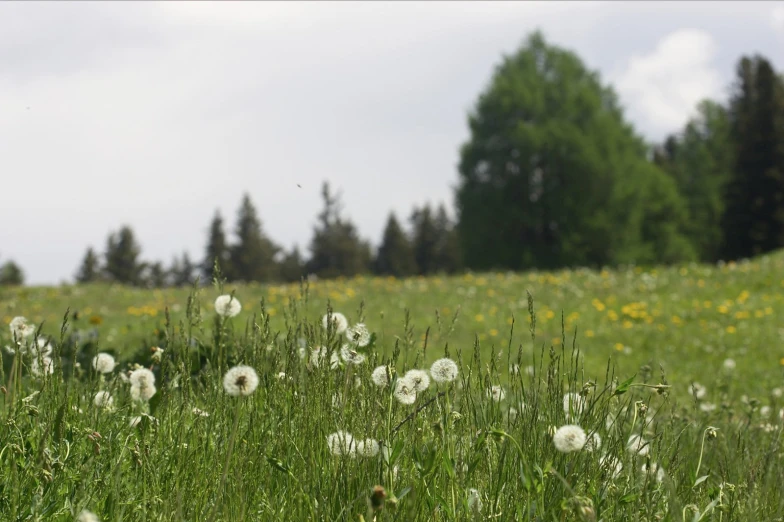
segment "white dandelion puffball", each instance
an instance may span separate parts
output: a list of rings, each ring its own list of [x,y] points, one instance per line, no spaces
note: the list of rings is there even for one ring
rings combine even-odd
[[[641,469],[643,473],[650,475],[655,475],[656,481],[660,483],[662,482],[665,476],[665,472],[663,468],[656,463],[651,463],[650,468],[647,463],[642,465]]]
[[[413,383],[416,392],[419,393],[424,392],[429,387],[430,383],[430,379],[426,371],[422,370],[410,370],[404,375],[404,379],[408,379],[409,381]]]
[[[92,512],[88,510],[82,510],[77,517],[76,522],[101,522],[97,515]]]
[[[140,416],[135,416],[129,419],[129,427],[133,428],[134,427],[138,426],[142,419],[142,417]]]
[[[332,352],[331,356],[330,357],[330,368],[333,370],[340,368],[341,364],[340,356],[335,352]]]
[[[346,329],[346,336],[350,342],[355,344],[360,347],[366,347],[370,342],[370,334],[366,326],[362,323],[358,323]]]
[[[567,419],[571,419],[579,417],[583,412],[585,408],[585,399],[577,393],[568,393],[564,395],[563,404],[564,411]]]
[[[40,359],[40,363],[38,357],[36,357],[32,360],[30,370],[34,376],[39,377],[46,375],[50,375],[54,373],[54,365],[53,360],[49,357],[44,356]]]
[[[445,357],[434,362],[431,366],[430,372],[431,376],[436,383],[446,383],[454,381],[457,377],[458,373],[458,365],[451,359]]]
[[[154,373],[150,370],[145,368],[139,368],[132,371],[129,376],[129,381],[132,386],[144,387],[145,386],[153,386],[155,383],[155,377]]]
[[[594,432],[588,436],[586,443],[583,449],[588,452],[592,452],[596,451],[600,449],[602,445],[602,440],[600,436],[597,432]]]
[[[93,368],[98,372],[103,374],[110,373],[113,371],[116,365],[114,357],[112,355],[105,353],[99,353],[93,358],[92,363]]]
[[[689,386],[688,390],[690,394],[698,399],[703,399],[706,395],[707,391],[705,387],[698,382],[694,382]]]
[[[383,388],[389,385],[389,380],[390,370],[387,365],[376,367],[371,374],[371,379],[374,384],[379,387]]]
[[[312,349],[310,353],[310,362],[314,368],[318,368],[322,359],[324,358],[326,351],[322,346],[317,346]]]
[[[337,335],[341,335],[345,332],[348,327],[348,321],[346,317],[340,313],[334,312],[331,314],[325,314],[322,318],[322,325],[325,330],[329,328],[329,323],[330,317],[334,331]]]
[[[368,438],[363,441],[356,442],[356,451],[357,455],[367,458],[371,458],[377,456],[379,452],[380,448],[379,442],[372,438]]]
[[[356,351],[348,344],[344,344],[341,348],[340,354],[342,359],[347,363],[354,364],[362,364],[366,359],[365,355]]]
[[[723,365],[724,369],[728,371],[732,371],[736,368],[736,364],[735,360],[731,358],[728,358],[724,360]]]
[[[350,433],[343,431],[338,431],[327,436],[327,443],[330,451],[333,455],[340,456],[346,455],[353,456],[356,451],[356,447],[357,445],[353,437]]]
[[[232,396],[247,396],[253,393],[256,389],[259,383],[259,379],[257,373],[252,367],[239,365],[229,369],[224,376],[223,385],[226,393]]]
[[[586,433],[580,426],[574,425],[566,425],[558,428],[553,436],[553,442],[557,450],[564,453],[579,451],[586,445],[587,439]]]
[[[34,334],[36,330],[35,326],[28,323],[26,317],[18,316],[13,318],[9,324],[12,336],[17,341],[22,341]]]
[[[193,414],[199,417],[209,417],[210,415],[209,413],[196,407],[195,407],[191,410]]]
[[[477,513],[482,511],[483,505],[481,498],[477,489],[472,488],[468,490],[468,497],[467,502],[470,510]]]
[[[230,318],[236,316],[241,312],[242,306],[238,300],[230,295],[222,295],[215,299],[215,309],[219,316]]]
[[[630,436],[627,442],[627,449],[630,453],[634,453],[640,456],[644,457],[648,455],[650,447],[648,443],[642,436],[634,434],[635,435]]]
[[[506,393],[504,389],[499,385],[494,385],[487,391],[487,395],[495,402],[499,402],[505,399]]]
[[[413,383],[405,378],[401,378],[396,381],[394,395],[395,399],[402,404],[406,405],[410,405],[414,403],[416,399],[416,391],[414,383]]]
[[[156,394],[157,390],[155,386],[151,384],[146,384],[144,385],[132,385],[130,389],[130,394],[133,401],[140,402],[147,402]]]
[[[612,478],[617,478],[620,474],[623,468],[622,462],[615,457],[610,455],[605,455],[599,459],[600,466],[605,470],[609,472]]]
[[[46,339],[38,338],[36,344],[31,351],[35,355],[41,355],[47,357],[51,355],[53,351],[52,345]]]
[[[106,391],[100,391],[95,394],[93,401],[94,405],[106,409],[110,409],[113,405],[114,400],[110,393]]]

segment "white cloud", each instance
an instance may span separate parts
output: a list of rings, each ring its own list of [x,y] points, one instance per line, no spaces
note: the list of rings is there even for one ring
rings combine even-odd
[[[622,73],[615,78],[614,84],[632,120],[647,125],[659,136],[675,131],[684,125],[701,99],[720,96],[722,91],[722,78],[712,63],[718,47],[709,33],[694,29],[680,29],[661,39],[653,51],[644,55],[630,57]]]

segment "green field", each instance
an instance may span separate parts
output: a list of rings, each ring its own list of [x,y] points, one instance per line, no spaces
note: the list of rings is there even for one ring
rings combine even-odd
[[[28,318],[53,345],[54,374],[36,377],[32,355],[4,350],[0,469],[4,478],[0,491],[0,520],[73,520],[85,508],[105,520],[360,520],[510,520],[779,520],[784,514],[781,462],[784,281],[784,255],[778,253],[746,262],[647,269],[479,274],[414,279],[362,278],[283,286],[227,285],[223,288],[145,290],[114,286],[0,289],[0,319],[4,325],[19,315]],[[370,374],[377,365],[391,363],[399,375],[447,356],[460,362],[458,380],[420,392],[414,405],[398,404],[389,388],[376,388]],[[376,334],[363,364],[313,365],[299,356],[319,345],[337,353],[346,340],[323,330],[320,320],[329,306]],[[602,437],[602,447],[562,455],[553,445],[552,429],[573,423]],[[342,430],[383,442],[379,456],[332,456],[327,435]],[[258,371],[260,387],[248,397],[228,397],[220,383],[226,368],[245,363]],[[150,401],[135,401],[120,374],[136,362],[154,370],[157,390]],[[244,308],[237,317],[218,319],[212,303],[219,294],[233,292]],[[89,364],[98,351],[116,356],[118,368],[99,376]],[[586,408],[569,416],[562,406],[566,392],[583,393]],[[367,499],[376,484],[386,488],[386,501],[378,511],[367,510]],[[638,434],[650,443],[643,456],[627,450],[628,438]],[[97,407],[94,398],[100,390],[112,394],[112,408]],[[11,347],[10,329],[0,329],[0,346]],[[617,475],[599,461],[623,463]],[[209,418],[193,414],[193,407],[210,413]],[[153,346],[164,349],[153,359]]]

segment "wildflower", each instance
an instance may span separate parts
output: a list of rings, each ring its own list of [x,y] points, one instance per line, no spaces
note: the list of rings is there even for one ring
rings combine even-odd
[[[95,394],[93,401],[94,405],[106,409],[111,409],[113,405],[114,400],[110,393],[106,391],[100,391]]]
[[[155,395],[157,391],[156,387],[152,384],[148,384],[146,383],[139,385],[132,385],[130,389],[130,394],[133,401],[140,402],[147,402]]]
[[[370,342],[370,334],[366,326],[362,323],[358,323],[351,327],[346,330],[346,335],[349,341],[355,344],[360,347],[366,347]]]
[[[353,437],[349,432],[339,431],[327,436],[327,443],[331,453],[337,456],[348,455],[353,456],[356,451],[356,444]]]
[[[657,463],[651,463],[650,466],[645,462],[642,466],[642,472],[651,475],[655,475],[656,481],[660,483],[663,481],[665,474],[664,469],[660,467]]]
[[[409,370],[404,376],[404,378],[409,379],[413,384],[416,392],[419,393],[424,392],[428,388],[430,383],[430,379],[427,373],[423,370]]]
[[[478,513],[482,511],[483,505],[481,498],[477,489],[471,488],[468,491],[468,497],[467,501],[469,509],[474,513]]]
[[[14,339],[18,342],[20,342],[34,334],[36,330],[35,326],[28,323],[26,317],[18,316],[12,319],[9,325],[11,331],[12,339]]]
[[[333,352],[330,357],[330,369],[335,370],[339,368],[341,364],[340,358],[336,352]]]
[[[458,365],[451,359],[445,357],[434,362],[431,366],[430,373],[433,379],[437,383],[446,383],[454,381],[457,377],[458,373]]]
[[[366,361],[366,356],[362,354],[351,348],[349,344],[344,344],[341,349],[340,353],[341,357],[346,363],[355,364],[360,364]]]
[[[771,410],[770,406],[764,406],[759,409],[760,416],[761,416],[765,418],[769,417]]]
[[[324,329],[328,329],[329,324],[328,322],[331,317],[331,321],[334,331],[337,335],[341,335],[345,332],[348,327],[348,321],[344,315],[340,313],[334,312],[331,314],[325,314],[322,319],[322,324]]]
[[[622,462],[615,457],[610,455],[605,455],[599,459],[600,466],[605,470],[609,472],[612,478],[617,478],[620,474],[623,468]]]
[[[574,425],[566,425],[557,429],[553,437],[553,442],[557,450],[564,453],[572,452],[581,450],[586,445],[587,439],[585,432],[580,426]]]
[[[379,452],[380,448],[379,444],[377,440],[370,438],[368,438],[363,441],[356,442],[356,451],[357,455],[364,457],[369,458],[375,457]]]
[[[600,435],[596,432],[593,432],[587,439],[584,449],[588,452],[592,452],[597,450],[601,448],[602,442]]]
[[[200,409],[196,407],[192,408],[192,413],[197,416],[202,417],[209,417],[210,415],[209,413]]]
[[[51,355],[53,350],[52,345],[46,339],[40,338],[36,342],[37,347],[35,345],[32,350],[33,355],[41,355],[47,357]]]
[[[164,352],[165,350],[159,347],[153,347],[151,348],[152,354],[151,359],[153,362],[160,363]]]
[[[93,368],[98,372],[104,374],[109,373],[113,371],[115,367],[115,360],[113,356],[109,354],[105,353],[99,353],[93,358],[92,363]]]
[[[689,393],[697,399],[703,399],[707,392],[706,388],[698,382],[693,382],[689,387]]]
[[[230,295],[222,295],[215,299],[215,307],[216,313],[221,316],[230,318],[236,316],[240,313],[242,308],[240,302],[234,297]]]
[[[489,397],[495,402],[499,402],[505,399],[506,393],[504,389],[499,385],[493,385],[487,392],[488,397]]]
[[[585,399],[577,393],[566,393],[563,398],[563,408],[567,419],[573,419],[579,417],[583,412],[585,408]]]
[[[129,426],[133,428],[134,427],[138,426],[142,419],[142,417],[140,416],[133,416],[129,421]]]
[[[45,357],[41,357],[40,362],[38,357],[36,357],[32,360],[30,370],[34,376],[39,377],[46,375],[50,375],[54,373],[54,365],[53,360],[49,357],[43,356]]]
[[[724,360],[723,365],[724,369],[728,371],[732,371],[736,368],[736,364],[735,360],[731,358],[728,358]]]
[[[709,413],[715,411],[717,406],[713,403],[705,402],[699,405],[699,407],[702,412]]]
[[[101,522],[97,515],[92,512],[88,510],[82,510],[77,517],[76,522]]]
[[[642,436],[634,434],[635,435],[630,436],[627,442],[627,450],[632,453],[636,453],[637,455],[645,457],[649,454],[649,443]]]
[[[396,381],[396,385],[394,393],[395,398],[402,404],[406,405],[410,405],[414,403],[416,399],[416,389],[414,383],[404,377]]]
[[[391,373],[391,369],[386,365],[382,365],[374,369],[371,375],[371,379],[374,384],[379,387],[382,388],[386,387],[389,383],[389,378]]]
[[[129,377],[129,381],[132,386],[144,387],[145,386],[153,386],[155,382],[155,377],[154,373],[150,370],[145,368],[137,368],[130,373]]]
[[[259,384],[259,379],[255,370],[248,366],[239,365],[229,369],[224,376],[223,385],[226,393],[232,396],[247,396],[253,393]]]
[[[318,368],[322,359],[324,358],[325,353],[325,349],[321,346],[317,346],[311,350],[310,355],[310,362],[314,368]]]

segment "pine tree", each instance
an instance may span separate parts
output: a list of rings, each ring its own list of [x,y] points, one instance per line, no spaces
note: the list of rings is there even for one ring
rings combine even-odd
[[[168,278],[173,286],[178,287],[189,286],[193,284],[195,268],[194,264],[191,261],[187,252],[183,252],[181,259],[175,256],[168,272]]]
[[[80,267],[75,277],[77,283],[88,283],[97,281],[100,277],[101,270],[99,258],[91,246],[89,247],[84,257]]]
[[[437,238],[434,255],[434,264],[437,271],[451,274],[456,272],[462,268],[460,244],[456,228],[449,218],[444,205],[440,203],[434,222]]]
[[[107,276],[111,281],[129,285],[139,285],[144,267],[138,260],[141,250],[136,240],[132,229],[128,226],[123,226],[118,233],[111,233],[108,239],[105,255],[106,260],[104,269]]]
[[[420,209],[415,207],[411,215],[410,220],[412,228],[412,243],[415,261],[419,274],[424,275],[435,273],[438,269],[438,256],[437,251],[439,243],[439,233],[429,204],[426,205]]]
[[[223,226],[223,220],[219,211],[216,211],[210,226],[205,258],[202,264],[201,269],[205,283],[210,284],[214,278],[214,266],[216,258],[220,266],[221,273],[228,279],[232,272],[230,265],[229,251]]]
[[[416,274],[417,268],[411,243],[399,223],[394,213],[390,212],[381,243],[378,249],[374,265],[375,272],[384,275],[391,275],[397,277],[404,277]]]
[[[150,263],[146,264],[144,277],[145,285],[149,288],[163,288],[167,286],[167,273],[160,261]]]
[[[13,261],[8,260],[0,268],[0,286],[20,286],[24,284],[24,271]]]
[[[292,251],[286,254],[280,263],[279,270],[280,278],[286,282],[298,282],[305,274],[305,264],[300,253],[299,249],[296,245],[292,250]]]
[[[277,279],[277,264],[275,260],[276,255],[280,249],[268,238],[263,234],[260,220],[248,194],[244,194],[239,212],[235,231],[236,237],[236,243],[230,247],[230,262],[232,279],[244,281],[254,281],[265,282]]]

